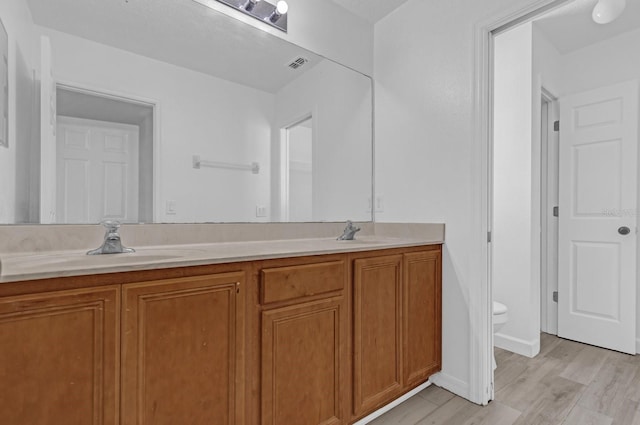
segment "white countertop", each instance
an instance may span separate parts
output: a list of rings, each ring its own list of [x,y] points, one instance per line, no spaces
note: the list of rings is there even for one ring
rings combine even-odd
[[[442,237],[418,237],[414,238],[373,236],[364,236],[352,241],[338,241],[334,238],[319,238],[255,241],[207,243],[193,244],[144,246],[135,247],[136,253],[87,256],[85,250],[50,251],[34,253],[5,254],[0,257],[0,283],[70,276],[86,275],[214,264],[338,253],[366,251],[382,249],[437,244],[443,243]]]

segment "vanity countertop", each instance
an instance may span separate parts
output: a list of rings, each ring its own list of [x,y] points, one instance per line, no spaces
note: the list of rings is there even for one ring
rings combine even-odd
[[[136,253],[87,256],[85,250],[70,250],[0,255],[0,283],[23,281],[70,276],[89,275],[120,272],[228,263],[291,257],[365,251],[394,248],[439,244],[444,242],[444,231],[441,235],[420,235],[409,237],[365,236],[359,237],[352,241],[339,241],[334,238],[318,238],[189,244],[145,246],[136,247]]]

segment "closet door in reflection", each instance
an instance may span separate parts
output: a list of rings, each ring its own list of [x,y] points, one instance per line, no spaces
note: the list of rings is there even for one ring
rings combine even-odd
[[[57,135],[57,215],[59,223],[96,223],[106,219],[117,220],[123,222],[138,222],[138,136],[139,130],[137,126],[66,117],[59,117]]]

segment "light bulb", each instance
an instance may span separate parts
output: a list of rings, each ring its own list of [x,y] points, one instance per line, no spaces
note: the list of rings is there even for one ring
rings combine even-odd
[[[288,9],[288,5],[285,0],[282,0],[278,1],[275,8],[271,14],[267,19],[272,23],[276,23],[281,17],[287,13]]]
[[[592,18],[596,23],[601,24],[607,24],[617,19],[621,15],[624,10],[626,6],[626,0],[599,0],[595,6],[592,13]]]
[[[287,13],[288,11],[288,5],[286,1],[282,0],[281,0],[277,2],[276,7],[278,14],[283,15]]]
[[[252,10],[260,0],[247,0],[243,7],[248,12]]]

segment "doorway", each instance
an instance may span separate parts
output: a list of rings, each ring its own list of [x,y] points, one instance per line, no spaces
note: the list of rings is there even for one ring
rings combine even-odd
[[[282,209],[286,221],[297,222],[308,222],[313,221],[313,151],[314,145],[313,141],[314,135],[313,116],[310,115],[283,129],[283,143],[281,167],[282,185]]]
[[[56,123],[56,222],[61,223],[94,223],[108,219],[128,223],[149,222],[153,220],[154,105],[59,84],[56,89],[57,116]]]
[[[640,39],[638,23],[631,27],[623,20],[605,30],[589,21],[594,2],[554,2],[544,10],[534,11],[493,31],[492,123],[489,197],[491,201],[489,227],[492,231],[490,272],[493,298],[509,307],[509,322],[495,337],[496,346],[532,357],[539,351],[539,330],[576,340],[635,354],[637,244],[634,230],[637,226],[636,202],[637,164],[637,134],[616,127],[627,116],[631,117],[637,132],[637,109],[630,112],[616,106],[637,103],[638,93],[632,82],[617,95],[614,88],[640,76],[640,62],[630,57]],[[610,344],[607,337],[619,331],[624,344]],[[590,25],[606,37],[594,39],[589,32]],[[634,215],[625,221],[624,210],[617,205],[626,205]],[[575,23],[579,13],[586,14],[584,25]],[[593,229],[602,225],[599,235],[585,231],[587,226]],[[553,124],[561,114],[558,133],[553,131]],[[562,40],[556,36],[562,32],[573,35]],[[618,327],[611,325],[614,321],[625,324]],[[624,236],[617,231],[629,228]],[[586,336],[598,333],[597,340]]]
[[[558,248],[558,219],[559,215],[558,188],[559,171],[558,166],[559,142],[559,118],[558,99],[549,91],[542,87],[540,122],[541,172],[541,207],[540,211],[541,223],[541,231],[540,274],[541,278],[540,293],[540,328],[542,332],[557,335]]]

